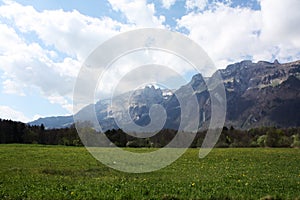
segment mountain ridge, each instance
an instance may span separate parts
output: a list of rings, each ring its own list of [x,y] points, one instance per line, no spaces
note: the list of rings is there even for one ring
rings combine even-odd
[[[278,126],[283,127],[296,126],[300,126],[300,110],[299,106],[300,102],[300,60],[288,63],[280,64],[277,59],[273,62],[261,61],[255,63],[249,60],[245,60],[240,62],[228,65],[225,69],[219,69],[209,78],[203,78],[201,74],[195,74],[189,83],[172,92],[168,91],[169,96],[163,96],[164,92],[160,88],[146,87],[142,90],[133,92],[131,97],[132,101],[127,104],[130,115],[134,122],[142,127],[150,123],[149,110],[152,104],[160,104],[165,108],[168,117],[164,128],[178,129],[178,125],[180,122],[180,105],[174,94],[184,94],[187,87],[192,87],[197,98],[201,111],[199,119],[201,124],[209,123],[210,113],[210,98],[206,83],[218,73],[222,76],[225,89],[227,101],[227,112],[225,125],[245,129],[261,126]],[[96,114],[100,123],[104,130],[119,128],[114,121],[112,111],[107,104],[101,104],[101,101],[96,103]],[[29,123],[32,125],[37,125],[44,124],[46,128],[61,128],[72,125],[73,121],[72,116],[59,117],[42,118]],[[119,100],[123,104],[127,96],[120,95]]]

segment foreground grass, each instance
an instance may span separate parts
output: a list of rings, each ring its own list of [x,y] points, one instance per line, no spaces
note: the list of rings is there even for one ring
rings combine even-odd
[[[278,199],[300,199],[300,149],[215,149],[204,159],[198,159],[198,149],[190,149],[179,159],[169,166],[156,172],[141,174],[131,174],[119,172],[104,166],[92,157],[84,148],[76,147],[29,145],[0,145],[0,199],[257,199],[268,196]]]

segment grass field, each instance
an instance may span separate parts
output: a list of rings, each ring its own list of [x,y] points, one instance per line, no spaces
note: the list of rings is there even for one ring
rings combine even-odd
[[[0,145],[0,199],[259,199],[263,197],[278,199],[300,199],[300,149],[273,149],[269,148],[263,149],[258,148],[248,149],[214,149],[205,159],[198,159],[198,149],[190,149],[179,159],[169,166],[156,172],[141,174],[129,174],[113,170],[103,165],[96,160],[82,147],[49,146],[33,145],[17,145]]]

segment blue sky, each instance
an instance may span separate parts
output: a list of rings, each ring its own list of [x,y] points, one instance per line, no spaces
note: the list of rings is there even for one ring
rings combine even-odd
[[[255,62],[261,60],[273,61],[276,57],[280,62],[287,62],[300,59],[300,13],[299,15],[300,1],[296,0],[202,0],[140,0],[136,1],[128,0],[93,0],[89,1],[79,0],[74,1],[56,0],[19,0],[15,1],[3,0],[0,4],[0,118],[10,119],[27,122],[45,116],[68,115],[72,113],[72,94],[75,81],[81,66],[88,55],[100,44],[113,36],[126,31],[146,27],[157,27],[179,32],[197,42],[208,54],[214,62],[217,68],[224,68],[227,64],[249,58]],[[188,78],[192,72],[184,72]]]

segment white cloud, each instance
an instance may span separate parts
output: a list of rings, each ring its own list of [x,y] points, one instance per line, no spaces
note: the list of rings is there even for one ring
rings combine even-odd
[[[72,113],[73,110],[72,101],[70,97],[65,97],[58,95],[52,94],[52,95],[47,97],[50,102],[50,103],[54,104],[58,104],[60,105],[70,113]]]
[[[60,76],[73,77],[77,77],[78,72],[81,66],[81,63],[77,60],[73,59],[69,57],[67,57],[61,62],[56,64],[56,67],[54,69],[56,72],[60,74]],[[77,70],[74,70],[75,69]]]
[[[288,60],[288,57],[295,59],[300,59],[300,28],[299,24],[300,20],[300,11],[299,13],[300,5],[300,1],[296,0],[287,0],[283,1],[277,0],[261,0],[262,19],[261,42],[270,46],[274,46],[277,48],[277,52],[276,57],[283,61]]]
[[[170,9],[171,6],[175,4],[176,0],[161,0],[162,4],[163,7],[167,9]]]
[[[80,13],[76,10],[69,12],[65,12],[62,10],[52,10],[39,12],[30,6],[24,6],[20,4],[8,1],[7,4],[0,7],[0,15],[14,21],[19,30],[26,33],[35,32],[38,36],[46,45],[51,46],[53,45],[56,49],[73,57],[75,57],[80,61],[86,58],[87,55],[102,42],[114,35],[118,33],[120,28],[127,28],[120,23],[115,21],[108,17],[105,17],[101,19],[86,16]]]
[[[72,110],[72,94],[76,76],[85,58],[102,42],[111,37],[125,30],[129,30],[135,27],[161,27],[165,17],[155,17],[155,11],[154,4],[148,4],[144,1],[129,2],[125,1],[111,2],[114,9],[122,11],[130,24],[125,24],[115,21],[108,17],[99,18],[95,18],[84,15],[75,10],[68,12],[61,10],[52,10],[38,11],[31,6],[24,6],[12,1],[5,1],[4,5],[0,6],[0,17],[5,18],[7,24],[0,23],[3,27],[3,31],[0,35],[1,41],[5,41],[0,44],[0,68],[4,73],[3,78],[4,92],[25,95],[24,89],[38,89],[41,93],[50,103],[59,104],[69,112]],[[36,35],[39,39],[37,42],[29,42],[24,34]]]
[[[191,64],[187,62],[183,59],[174,54],[169,53],[169,52],[153,50],[143,50],[139,51],[136,51],[128,55],[124,56],[120,58],[110,66],[110,68],[104,71],[103,75],[99,81],[96,98],[108,98],[113,92],[118,94],[123,93],[136,88],[136,84],[144,85],[150,82],[155,82],[159,84],[168,85],[170,86],[170,89],[178,88],[189,81],[184,82],[184,76],[188,73],[197,73]],[[176,84],[170,83],[170,79],[176,81]],[[154,79],[152,74],[158,74]],[[156,67],[159,65],[161,67]],[[203,73],[205,72],[203,69]]]
[[[218,64],[223,63],[226,60],[238,60],[245,56],[255,54],[256,48],[255,48],[258,44],[258,37],[255,33],[259,30],[261,21],[260,20],[260,12],[251,10],[247,8],[233,8],[224,4],[218,4],[214,10],[207,10],[200,13],[196,13],[192,12],[182,17],[178,22],[178,26],[187,28],[190,32],[189,36],[207,51],[209,55],[216,63],[218,68],[221,67],[225,67]]]
[[[7,46],[6,54],[0,56],[0,68],[4,73],[2,78],[3,80],[4,92],[9,93],[21,94],[24,95],[24,89],[28,88],[31,89],[38,88],[46,98],[53,93],[58,93],[59,95],[66,96],[71,95],[72,90],[75,79],[75,75],[79,69],[80,66],[77,61],[72,61],[69,59],[65,59],[62,63],[58,62],[56,63],[47,56],[47,50],[43,49],[39,44],[35,43],[27,44],[18,37],[18,42],[8,41],[3,41],[0,46],[3,50]],[[60,66],[65,65],[65,68]]]
[[[188,10],[191,10],[195,8],[201,10],[202,10],[207,6],[208,2],[208,0],[186,0],[186,5],[185,5]]]
[[[23,95],[27,95],[23,90],[30,89],[38,89],[44,97],[52,103],[59,104],[69,112],[72,110],[71,98],[76,77],[83,61],[88,54],[102,42],[130,26],[124,25],[107,17],[101,19],[89,17],[81,14],[77,11],[67,12],[60,10],[43,11],[39,12],[30,6],[26,6],[10,1],[5,1],[4,5],[0,6],[0,15],[5,21],[0,20],[0,27],[1,31],[0,38],[0,68],[3,72],[2,81],[4,93]],[[40,39],[36,41],[27,40],[27,35],[36,36]]]
[[[299,48],[300,46],[300,11],[299,13],[300,5],[300,0],[287,0],[283,1],[279,0],[261,0],[262,16],[262,39],[268,41],[277,43],[281,43],[290,44],[295,46]]]
[[[154,15],[155,13],[155,9],[154,4],[147,4],[146,0],[132,1],[134,0],[108,0],[112,6],[114,10],[119,11],[120,11],[124,14],[127,19],[129,23],[134,24],[138,27],[163,27],[162,24],[165,20],[165,17],[163,16],[158,17]]]
[[[284,1],[276,0],[261,0],[261,10],[253,10],[249,8],[237,7],[230,7],[230,3],[217,3],[207,7],[211,8],[200,13],[191,12],[177,20],[179,29],[183,27],[189,30],[189,37],[199,43],[208,53],[214,61],[218,68],[223,68],[225,64],[239,61],[251,57],[254,61],[263,60],[271,61],[276,57],[282,62],[286,62],[291,60],[300,59],[300,28],[299,24],[300,18],[300,14],[298,11],[300,8],[300,1],[296,0],[288,0]]]
[[[13,108],[6,106],[1,105],[0,108],[0,118],[3,119],[10,119],[15,121],[28,122],[31,120],[27,117],[21,112],[13,109]]]
[[[7,25],[0,22],[0,27],[1,31],[0,38],[1,43],[0,44],[0,56],[3,56],[14,53],[15,47],[14,45],[18,45],[22,43],[21,39],[18,36],[13,28],[7,26]]]
[[[4,93],[9,94],[17,94],[21,96],[25,96],[25,93],[23,91],[23,86],[22,88],[20,84],[18,84],[10,79],[6,79],[8,80],[3,81],[3,89]]]

